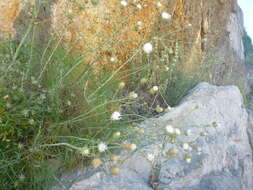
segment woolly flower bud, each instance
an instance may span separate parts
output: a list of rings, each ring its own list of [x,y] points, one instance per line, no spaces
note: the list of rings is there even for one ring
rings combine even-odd
[[[133,151],[137,148],[136,144],[131,144],[131,150]]]
[[[121,6],[126,7],[128,5],[127,1],[123,0],[120,2]]]
[[[149,41],[147,44],[146,42],[143,46],[143,50],[146,54],[150,54],[153,50],[153,47],[151,43]]]
[[[167,12],[162,12],[161,17],[166,20],[167,20],[171,19],[171,15]]]
[[[128,96],[129,96],[130,99],[134,99],[138,98],[138,94],[133,91],[134,92],[130,92]]]
[[[181,132],[180,129],[176,128],[175,127],[174,133],[179,136],[180,134],[181,136]]]
[[[115,132],[117,133],[114,133],[113,137],[114,135],[114,138],[120,138],[121,137],[121,133],[119,132]]]
[[[102,142],[98,144],[98,151],[100,152],[104,152],[108,149],[107,145],[103,142]]]
[[[84,147],[80,149],[80,151],[81,155],[86,156],[88,156],[90,154],[90,150],[86,147]]]
[[[137,6],[135,6],[139,9],[143,9],[142,8],[141,4],[137,4]]]
[[[96,158],[92,160],[92,166],[95,168],[97,168],[103,164],[103,162],[98,158]]]
[[[120,82],[118,86],[119,89],[123,89],[125,86],[126,85],[125,82]]]
[[[159,8],[163,6],[162,5],[161,2],[157,2],[156,6]]]
[[[116,57],[112,57],[111,56],[110,61],[114,63],[115,61],[116,63],[117,59]]]
[[[200,135],[203,136],[208,136],[208,133],[206,132],[201,132]]]
[[[159,87],[158,86],[154,86],[150,89],[150,93],[153,94],[157,93],[159,89]]]
[[[158,105],[157,104],[155,111],[156,109],[156,112],[160,113],[164,111],[164,109]]]
[[[169,125],[168,124],[165,128],[167,133],[172,134],[174,133],[174,129],[173,126]]]
[[[188,163],[192,162],[191,161],[191,158],[187,158],[184,160]]]
[[[148,161],[153,162],[155,158],[155,155],[150,153],[148,153],[147,156],[147,160],[150,160]]]
[[[189,148],[189,144],[187,143],[183,143],[182,147],[184,150],[188,150]]]
[[[113,112],[111,116],[111,120],[120,120],[121,118],[121,113],[117,111]]]
[[[115,167],[111,169],[111,173],[114,175],[119,175],[120,173],[120,169],[116,167]]]

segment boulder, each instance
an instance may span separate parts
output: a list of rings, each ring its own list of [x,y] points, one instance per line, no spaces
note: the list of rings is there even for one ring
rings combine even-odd
[[[113,190],[150,190],[148,189],[172,190],[251,190],[253,186],[253,174],[252,151],[248,134],[252,134],[247,130],[250,126],[248,119],[248,114],[243,104],[243,98],[238,88],[234,86],[214,86],[207,83],[200,83],[183,99],[179,105],[163,115],[157,118],[150,119],[143,122],[139,127],[145,130],[145,133],[158,134],[156,138],[145,138],[138,146],[143,148],[145,153],[150,152],[158,155],[156,164],[151,164],[147,159],[146,154],[140,154],[136,153],[132,156],[124,163],[119,176],[113,176],[109,174],[102,168],[98,171],[93,171],[88,169],[73,171],[71,175],[66,175],[59,180],[62,185],[67,187],[72,190],[104,190],[108,189]],[[164,127],[168,123],[181,129],[183,133],[190,128],[193,133],[189,136],[181,136],[185,140],[194,141],[193,146],[196,144],[202,148],[201,154],[193,153],[192,161],[188,163],[183,160],[182,156],[176,159],[168,159],[163,152],[159,152],[162,145],[165,149],[169,149],[172,145],[164,141],[159,135],[160,131],[160,127]],[[202,131],[207,132],[209,136],[205,137],[197,135]],[[65,188],[55,186],[53,190],[63,189]],[[184,150],[179,149],[181,154]]]

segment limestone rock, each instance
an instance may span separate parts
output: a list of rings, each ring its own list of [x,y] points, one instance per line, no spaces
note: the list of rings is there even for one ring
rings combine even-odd
[[[199,155],[193,154],[192,162],[188,163],[181,159],[168,159],[162,154],[159,155],[159,161],[156,166],[156,170],[152,170],[153,166],[150,162],[147,162],[146,156],[136,154],[128,159],[121,169],[121,173],[118,177],[107,174],[103,170],[92,173],[87,171],[83,172],[73,172],[77,174],[69,185],[70,190],[84,190],[89,189],[96,190],[111,189],[116,190],[129,189],[140,190],[138,189],[183,190],[251,190],[253,185],[253,174],[252,151],[247,132],[248,124],[248,115],[246,110],[243,105],[243,100],[238,88],[234,86],[214,86],[207,83],[200,83],[185,97],[179,105],[167,113],[160,117],[155,119],[149,119],[139,126],[147,132],[159,134],[158,126],[165,126],[166,122],[183,130],[186,129],[192,129],[192,135],[183,138],[195,139],[194,144],[201,146],[203,152]],[[158,137],[153,139],[147,138],[137,146],[142,147],[147,147],[145,151],[154,153],[159,152],[160,144],[164,142]],[[195,135],[203,130],[209,133],[208,137],[199,137]],[[54,190],[62,189],[54,187]],[[215,127],[207,127],[213,126],[216,121]],[[168,143],[164,146],[170,146]]]

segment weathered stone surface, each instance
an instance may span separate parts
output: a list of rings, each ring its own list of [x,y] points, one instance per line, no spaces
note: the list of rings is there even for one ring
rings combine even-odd
[[[205,83],[201,83],[191,92],[189,96],[184,99],[182,104],[179,107],[185,104],[197,103],[200,107],[194,111],[191,116],[187,116],[178,122],[182,125],[202,124],[205,125],[214,121],[220,123],[220,126],[215,129],[208,129],[209,136],[206,139],[200,138],[195,142],[202,145],[203,151],[201,155],[194,157],[191,164],[187,164],[181,161],[170,160],[161,164],[161,170],[159,176],[160,188],[165,190],[178,189],[182,190],[191,189],[197,190],[208,189],[226,189],[233,190],[242,189],[249,190],[252,188],[253,182],[252,152],[247,134],[247,121],[248,115],[243,105],[242,98],[238,89],[232,86],[226,87],[220,87],[210,86]]]
[[[166,159],[162,153],[157,162],[159,170],[155,173],[153,173],[151,162],[147,162],[145,154],[137,154],[129,158],[127,162],[123,165],[119,176],[112,176],[103,171],[91,173],[87,171],[83,173],[79,171],[79,174],[74,177],[78,180],[72,182],[69,186],[71,190],[102,190],[109,189],[118,190],[127,189],[131,190],[148,189],[175,190],[251,190],[253,186],[253,175],[252,152],[247,132],[248,124],[248,115],[243,103],[242,97],[238,88],[234,86],[219,87],[210,85],[207,83],[201,83],[190,92],[189,95],[184,98],[180,105],[174,108],[169,112],[159,118],[147,120],[140,125],[147,133],[156,134],[160,133],[159,127],[165,126],[166,122],[181,129],[183,133],[185,129],[192,129],[192,136],[181,136],[189,141],[196,140],[194,143],[202,147],[202,153],[198,156],[195,152],[191,163],[187,163],[181,159]],[[147,138],[137,146],[141,147],[145,146],[146,152],[159,153],[161,143],[168,149],[173,145],[166,143],[158,136],[155,138]],[[198,137],[198,133],[203,130],[208,132],[208,137]],[[214,124],[212,123],[217,121],[218,127],[206,127]]]

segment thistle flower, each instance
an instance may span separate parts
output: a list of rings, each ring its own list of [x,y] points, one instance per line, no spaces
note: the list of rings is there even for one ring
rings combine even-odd
[[[155,155],[154,154],[148,153],[147,155],[147,159],[151,162],[153,162],[155,158]]]
[[[120,2],[121,6],[126,7],[128,5],[127,1],[123,0]]]
[[[208,133],[206,132],[201,132],[200,135],[203,136],[208,136]]]
[[[161,2],[157,2],[156,6],[159,8],[163,6],[162,5]]]
[[[170,125],[167,125],[165,128],[167,133],[172,134],[174,133],[174,127]]]
[[[98,158],[96,158],[92,160],[92,166],[95,168],[97,168],[103,164],[103,162]]]
[[[146,54],[150,54],[153,50],[153,47],[151,43],[149,41],[147,44],[146,42],[143,46],[143,50]]]
[[[126,85],[125,82],[120,82],[118,86],[119,89],[123,89],[125,86]]]
[[[187,143],[183,143],[182,148],[185,150],[189,150],[189,144]]]
[[[137,147],[136,144],[131,144],[131,147],[130,147],[132,151],[136,150]]]
[[[180,134],[181,136],[181,132],[180,129],[176,128],[175,127],[174,133],[179,136]]]
[[[103,142],[102,142],[98,144],[98,151],[100,152],[104,152],[108,149],[107,145]]]
[[[150,93],[153,94],[157,93],[159,89],[159,87],[158,86],[154,86],[150,89]]]
[[[121,132],[117,132],[116,133],[115,132],[113,136],[115,137],[113,138],[120,138],[121,134]]]
[[[117,111],[113,112],[111,116],[111,120],[120,120],[121,118],[121,113]]]
[[[164,111],[165,110],[161,107],[159,106],[161,105],[157,105],[155,111],[156,109],[156,112],[160,113]]]
[[[171,19],[171,15],[167,12],[162,12],[161,17],[166,20],[167,20]]]
[[[84,147],[80,149],[80,151],[81,155],[86,156],[88,156],[90,154],[90,150],[86,147]]]
[[[130,92],[129,95],[128,95],[130,99],[136,99],[138,96],[138,94],[133,91],[134,92]]]
[[[142,8],[141,4],[137,4],[137,6],[135,6],[139,9],[143,9]]]

